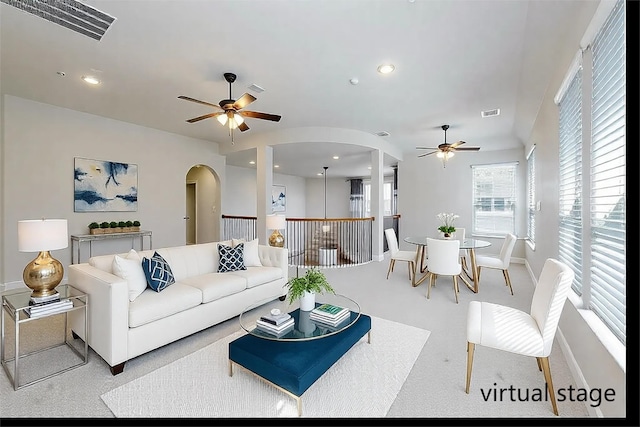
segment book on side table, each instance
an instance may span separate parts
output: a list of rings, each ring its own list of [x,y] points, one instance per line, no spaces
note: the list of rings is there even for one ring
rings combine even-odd
[[[55,300],[38,303],[30,303],[30,306],[24,309],[27,315],[32,318],[41,317],[66,311],[73,307],[73,302],[68,299],[63,299],[61,300]]]

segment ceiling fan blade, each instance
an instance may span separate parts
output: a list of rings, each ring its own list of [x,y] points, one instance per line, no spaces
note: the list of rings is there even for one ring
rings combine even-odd
[[[461,141],[458,141],[450,145],[450,148],[456,148],[461,145],[466,143],[464,142],[466,141],[459,140]]]
[[[418,157],[422,157],[433,154],[439,151],[440,150],[435,150],[437,151],[434,151],[427,153],[419,155]]]
[[[436,150],[439,148],[435,147],[416,147],[416,149],[427,149]]]
[[[239,128],[241,132],[243,132],[249,130],[249,128],[245,121],[238,126],[238,130]]]
[[[480,149],[480,147],[457,147],[459,148],[455,148],[454,151],[479,151]]]
[[[241,116],[246,117],[255,118],[269,120],[277,122],[281,119],[281,115],[277,115],[259,112],[251,111],[240,111],[238,112]]]
[[[243,108],[258,99],[248,93],[244,93],[241,98],[234,102],[233,107],[234,109],[239,110]]]
[[[187,122],[192,123],[200,121],[208,118],[215,117],[219,115],[224,114],[224,112],[216,112],[214,113],[210,113],[205,115],[190,119],[186,120]]]
[[[179,99],[181,99],[189,101],[194,102],[205,105],[214,107],[220,109],[222,108],[218,105],[203,101],[192,98],[185,96],[178,96]]]

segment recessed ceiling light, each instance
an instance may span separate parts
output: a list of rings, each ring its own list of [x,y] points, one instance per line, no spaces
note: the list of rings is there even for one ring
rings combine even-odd
[[[373,167],[369,166],[368,169],[371,170],[372,168]]]
[[[82,76],[82,80],[83,80],[87,83],[94,85],[96,85],[100,83],[100,79],[99,81],[96,77],[90,76]]]
[[[254,165],[256,162],[252,160],[252,161],[249,162],[249,164]]]
[[[383,64],[377,67],[378,72],[382,74],[388,74],[394,71],[395,70],[395,66],[392,64]]]
[[[339,160],[339,156],[335,155],[334,157],[333,155],[333,159],[337,160],[338,158]]]
[[[320,172],[316,174],[319,176],[322,176],[323,174],[324,173]]]
[[[274,168],[279,168],[279,165],[275,164],[277,165],[274,165]]]

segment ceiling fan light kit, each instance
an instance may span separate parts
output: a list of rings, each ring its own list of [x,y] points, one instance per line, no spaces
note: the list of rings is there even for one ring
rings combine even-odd
[[[456,151],[479,151],[481,147],[459,147],[466,142],[461,140],[449,145],[446,138],[446,133],[450,126],[445,124],[441,126],[445,134],[444,138],[444,142],[436,147],[416,147],[416,149],[423,150],[425,149],[430,150],[435,150],[428,153],[422,154],[417,157],[422,157],[433,154],[435,153],[438,158],[442,160],[443,165],[446,169],[446,164],[448,160],[454,156]]]
[[[228,126],[232,144],[234,143],[233,130],[238,129],[242,132],[249,130],[249,126],[245,122],[245,117],[267,120],[278,122],[282,116],[260,112],[241,110],[258,99],[248,93],[244,93],[238,100],[232,99],[232,83],[236,81],[237,76],[233,73],[228,72],[223,74],[225,79],[229,84],[229,98],[221,100],[218,105],[181,95],[177,98],[216,108],[220,110],[216,112],[207,114],[187,120],[188,123],[194,123],[209,118],[215,117],[222,126]]]

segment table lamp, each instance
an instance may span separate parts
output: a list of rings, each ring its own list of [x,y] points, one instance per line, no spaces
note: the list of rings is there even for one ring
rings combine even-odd
[[[18,251],[23,252],[39,252],[38,256],[26,266],[23,272],[23,281],[33,291],[30,297],[35,298],[53,295],[58,292],[54,289],[62,281],[64,270],[62,264],[51,256],[49,251],[68,247],[68,228],[66,219],[43,219],[39,220],[24,220],[18,221]]]
[[[286,219],[284,216],[276,215],[268,215],[266,218],[266,228],[274,230],[269,239],[269,245],[276,247],[284,247],[284,236],[279,231],[286,228]]]

